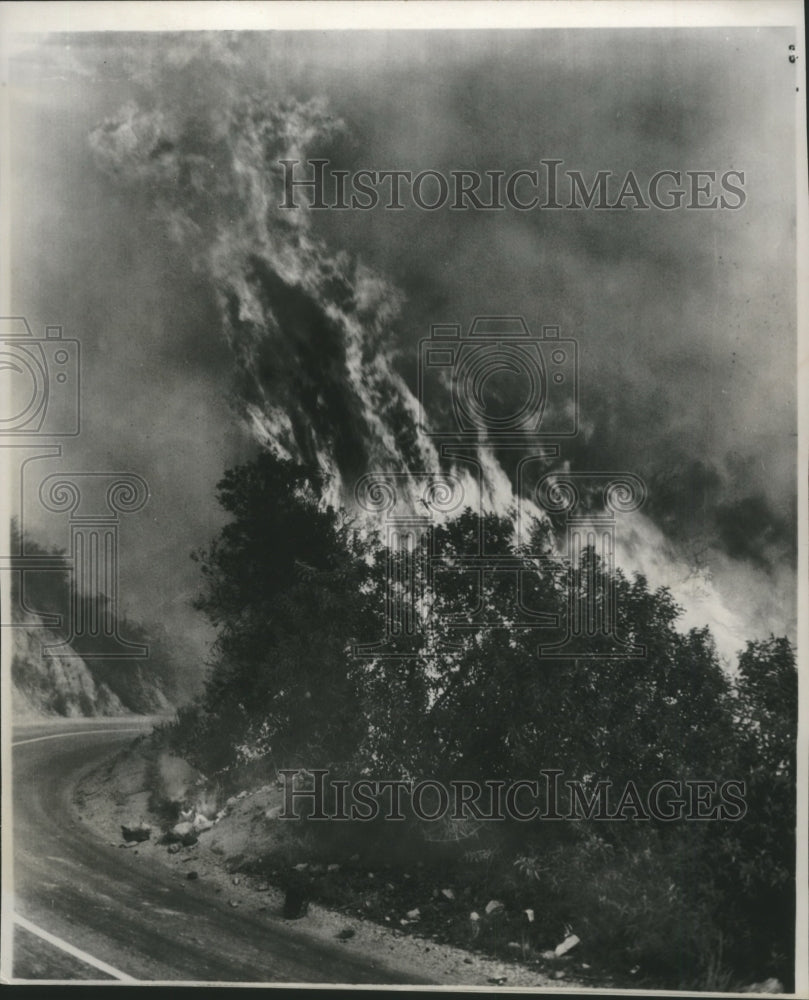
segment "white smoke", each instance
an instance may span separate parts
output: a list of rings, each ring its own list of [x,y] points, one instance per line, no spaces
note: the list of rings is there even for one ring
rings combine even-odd
[[[280,455],[314,459],[331,478],[332,501],[350,505],[352,482],[334,441],[343,432],[351,434],[350,447],[363,455],[363,469],[398,473],[439,471],[438,453],[420,423],[419,403],[396,370],[391,331],[399,316],[402,298],[398,290],[362,262],[332,251],[311,234],[310,213],[304,208],[280,209],[283,198],[277,160],[308,158],[317,144],[326,142],[344,127],[320,101],[269,107],[254,97],[218,107],[200,133],[200,121],[186,122],[169,109],[141,110],[131,103],[93,131],[89,139],[99,167],[128,184],[147,185],[171,235],[210,278],[221,307],[224,329],[240,370],[245,397],[242,414],[258,442]],[[464,469],[457,470],[468,505],[506,510],[513,502],[509,480],[489,450],[481,448],[482,485]],[[284,313],[284,297],[296,297],[296,311]],[[305,400],[296,387],[309,380],[310,398]],[[303,328],[308,317],[321,325],[316,329]],[[338,405],[329,409],[328,394],[339,396]],[[412,502],[419,486],[414,478]],[[318,344],[319,334],[332,339]]]
[[[282,180],[277,164],[280,159],[306,160],[341,133],[343,125],[321,100],[270,105],[257,96],[243,98],[227,87],[206,117],[190,116],[169,106],[144,111],[131,103],[92,131],[90,141],[98,166],[124,183],[148,188],[155,210],[163,215],[168,233],[210,280],[220,306],[223,332],[231,346],[239,374],[240,412],[256,441],[278,455],[315,461],[331,479],[329,502],[351,507],[354,482],[367,471],[396,474],[405,504],[416,510],[425,474],[440,472],[443,464],[422,424],[418,401],[396,369],[392,331],[401,316],[402,293],[361,261],[331,249],[311,232],[311,213],[306,208],[282,209]],[[731,610],[708,571],[694,568],[641,511],[624,521],[618,531],[617,561],[626,571],[644,573],[652,586],[668,586],[684,610],[679,627],[711,625],[721,655],[729,665],[751,632],[750,616]],[[512,483],[484,439],[476,454],[482,473],[480,481],[461,465],[448,470],[461,482],[465,507],[507,513],[517,505]],[[522,511],[542,519],[541,510],[522,499]],[[725,561],[726,578],[733,568]]]

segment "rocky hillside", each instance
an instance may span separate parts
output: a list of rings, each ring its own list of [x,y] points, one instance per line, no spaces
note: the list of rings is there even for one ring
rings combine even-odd
[[[110,665],[91,660],[85,661],[75,652],[47,658],[41,652],[43,646],[60,643],[64,639],[57,633],[42,626],[42,620],[34,615],[27,615],[23,623],[13,629],[12,694],[14,719],[54,716],[105,716],[135,713],[162,713],[170,711],[172,707],[158,682],[139,664],[125,661]]]

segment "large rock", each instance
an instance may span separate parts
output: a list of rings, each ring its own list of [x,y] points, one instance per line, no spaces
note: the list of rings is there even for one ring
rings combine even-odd
[[[173,840],[186,846],[190,846],[196,843],[198,838],[197,832],[192,823],[188,821],[184,821],[177,824],[172,828],[167,838],[169,841]]]
[[[308,874],[297,867],[286,875],[286,893],[283,908],[283,916],[287,919],[301,919],[308,911],[311,888],[311,880]]]
[[[303,886],[291,886],[286,892],[283,908],[283,917],[286,919],[299,919],[307,915],[309,904],[308,896]]]
[[[142,842],[148,840],[151,835],[151,826],[147,824],[141,823],[139,824],[130,826],[122,825],[121,828],[123,837],[126,842]]]

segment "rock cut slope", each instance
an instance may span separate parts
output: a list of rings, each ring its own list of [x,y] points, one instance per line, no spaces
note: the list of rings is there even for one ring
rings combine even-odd
[[[48,657],[42,652],[46,646],[64,643],[64,639],[56,632],[44,626],[41,617],[28,613],[22,622],[11,631],[12,649],[11,677],[12,683],[12,709],[15,722],[29,718],[52,717],[86,717],[126,715],[147,710],[158,713],[170,711],[171,705],[162,690],[137,667],[122,661],[120,669],[131,673],[123,681],[121,692],[116,693],[108,683],[95,676],[91,665],[68,646],[65,652]]]

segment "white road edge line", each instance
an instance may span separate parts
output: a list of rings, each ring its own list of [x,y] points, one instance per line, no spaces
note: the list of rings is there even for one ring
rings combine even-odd
[[[86,964],[107,974],[120,981],[134,983],[138,981],[134,978],[83,951],[42,929],[25,918],[15,913],[13,917],[15,923],[31,933]]]
[[[122,728],[100,729],[53,734],[39,737],[16,741],[12,743],[12,747],[49,740],[58,739],[75,736],[116,733],[138,733],[147,731],[145,726],[140,728]]]
[[[14,923],[49,943],[53,946],[78,959],[87,965],[105,973],[122,982],[135,983],[139,981],[87,953],[39,927],[15,912],[13,918]],[[54,734],[13,742],[11,747],[71,736],[90,735],[98,733],[137,733],[143,731],[143,727],[133,728],[116,727],[107,729],[97,729]]]

